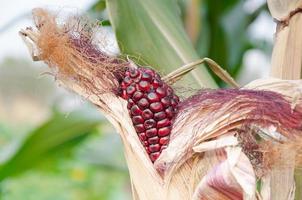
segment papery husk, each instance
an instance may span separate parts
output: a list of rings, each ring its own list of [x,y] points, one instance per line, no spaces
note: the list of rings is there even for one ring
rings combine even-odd
[[[302,0],[268,0],[268,6],[271,13],[277,24],[274,48],[273,47],[271,75],[274,77],[284,79],[300,79],[302,74],[302,41],[301,30],[300,30],[302,22]],[[296,186],[294,176],[297,182],[301,182],[301,175],[295,175],[296,166],[300,164],[294,162],[292,157],[297,153],[295,151],[287,150],[286,153],[280,153],[280,159],[287,163],[285,168],[274,169],[264,179],[263,189],[262,193],[270,199],[301,199],[302,197],[300,194],[301,188],[297,188],[298,190],[295,197],[295,192]],[[301,103],[300,99],[301,95],[301,87],[297,87],[297,91],[294,91],[294,99],[292,103],[292,108]],[[283,87],[286,92],[286,86],[283,86]],[[287,93],[286,95],[291,95]]]
[[[255,176],[253,168],[248,159],[242,151],[240,147],[235,147],[233,146],[225,148],[225,153],[224,160],[218,164],[204,176],[195,190],[193,197],[193,200],[204,199],[234,199],[232,200],[241,199],[255,199]],[[223,151],[221,150],[215,150],[218,151]],[[243,192],[242,190],[246,190]]]
[[[301,0],[267,0],[268,6],[272,16],[276,19],[279,20],[284,20],[290,13],[291,12],[302,5]]]
[[[295,157],[296,153],[295,151],[291,149],[287,149],[286,151],[281,151],[278,158],[284,162],[282,166],[273,167],[262,179],[262,183],[261,194],[263,199],[290,200],[296,199],[295,198],[295,188],[296,190],[294,177],[295,163]]]
[[[164,168],[165,178],[173,180],[174,175],[180,173],[187,173],[188,168],[184,168],[182,172],[178,172],[186,162],[190,162],[190,158],[195,156],[194,150],[203,149],[202,151],[206,151],[206,144],[214,143],[214,140],[207,142],[210,138],[218,138],[218,142],[220,137],[224,137],[228,134],[231,134],[236,127],[240,128],[245,125],[245,121],[249,121],[253,116],[249,115],[249,109],[254,109],[253,107],[242,109],[239,103],[240,101],[244,101],[244,99],[235,100],[234,98],[233,103],[238,106],[229,107],[233,109],[229,109],[226,106],[215,111],[215,114],[211,108],[212,104],[210,102],[207,108],[200,108],[200,112],[197,116],[198,108],[194,108],[194,111],[190,112],[180,121],[176,120],[174,128],[176,137],[171,140],[169,147],[161,156],[155,165],[160,171]],[[275,79],[267,79],[265,80],[258,80],[246,86],[246,87],[255,89],[261,88],[261,90],[278,90],[279,93],[284,94],[289,101],[296,99],[296,93],[301,87],[302,81],[286,81]],[[219,148],[223,147],[222,141],[226,147],[228,145],[234,146],[235,142],[224,138],[223,140],[214,144]],[[204,167],[203,170],[208,171],[220,162],[207,161],[210,165],[203,164],[209,168]],[[213,152],[213,144],[208,145],[208,150]],[[276,166],[275,167],[287,170],[287,166]],[[274,135],[272,128],[272,132],[267,131],[267,134],[272,134],[272,138]],[[283,131],[284,135],[290,134]],[[194,118],[198,120],[194,124]],[[255,124],[260,125],[255,120]],[[287,153],[287,148],[283,150]],[[276,191],[272,189],[272,193]],[[264,119],[266,116],[262,116]],[[193,152],[191,149],[193,146]],[[194,188],[193,184],[191,187]],[[205,110],[210,109],[209,111]]]
[[[267,136],[275,139],[272,148],[266,148],[256,145],[256,150],[265,151],[263,156],[273,153],[276,159],[284,152],[295,151],[300,148],[299,144],[285,146],[284,148],[279,148],[279,143],[287,142],[275,138],[275,132],[281,135],[289,141],[301,135],[301,130],[290,122],[299,119],[301,112],[301,89],[302,81],[285,81],[277,79],[258,80],[249,84],[241,89],[232,91],[236,98],[230,98],[223,103],[214,98],[192,105],[189,100],[183,104],[173,126],[170,143],[167,149],[163,151],[158,160],[153,164],[150,160],[135,131],[128,113],[127,102],[115,94],[114,89],[118,81],[116,75],[116,67],[124,68],[125,62],[120,63],[109,57],[105,62],[87,58],[86,51],[77,51],[72,43],[44,45],[38,42],[42,38],[47,41],[49,34],[44,34],[38,26],[36,29],[28,29],[21,31],[22,37],[32,43],[40,53],[49,56],[42,56],[43,60],[56,70],[55,75],[61,84],[79,94],[96,105],[114,126],[121,137],[124,147],[124,151],[130,175],[133,197],[137,200],[229,199],[233,199],[233,195],[227,195],[231,188],[235,192],[238,199],[256,199],[261,197],[256,191],[256,179],[264,178],[266,183],[261,193],[262,199],[271,198],[279,187],[274,187],[275,169],[285,169],[287,173],[293,171],[286,166],[275,164],[273,157],[266,166],[266,160],[261,157],[259,167],[251,158],[250,152],[244,145],[249,141],[244,141],[245,135],[250,131],[263,129]],[[280,102],[271,102],[287,106],[285,116],[289,119],[279,120],[265,112],[259,117],[252,114],[257,108],[257,104],[262,104],[260,96],[273,93]],[[62,45],[73,53],[66,54],[64,59],[59,62],[53,59]],[[263,169],[263,175],[256,174],[258,168]],[[220,91],[205,91],[205,94],[219,92]],[[259,93],[253,93],[250,99],[250,91],[259,91]],[[109,83],[105,82],[107,74],[110,79]],[[265,90],[278,92],[276,93],[262,92]],[[289,160],[295,162],[296,156]],[[265,103],[269,104],[269,100],[265,99]],[[220,169],[216,174],[214,169]],[[53,29],[61,33],[60,29]],[[52,25],[58,26],[55,21]],[[292,115],[287,111],[291,109]],[[47,24],[47,19],[43,24]],[[287,190],[288,186],[283,187]]]
[[[275,36],[275,42],[272,57],[272,62],[271,73],[272,77],[284,79],[300,79],[302,74],[301,70],[302,60],[302,37],[301,33],[302,15],[302,0],[268,0],[268,5],[271,13],[273,17],[277,23],[277,28]]]

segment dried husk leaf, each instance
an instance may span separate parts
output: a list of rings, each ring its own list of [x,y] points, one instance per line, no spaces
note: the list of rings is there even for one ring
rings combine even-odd
[[[233,185],[238,194],[242,195],[243,199],[256,199],[255,183],[256,177],[255,170],[262,167],[251,160],[254,149],[262,151],[261,146],[255,143],[255,147],[252,152],[246,145],[251,144],[244,140],[246,134],[253,134],[249,131],[263,128],[268,136],[275,137],[272,129],[290,141],[301,135],[302,112],[301,107],[301,89],[302,81],[283,81],[275,79],[258,80],[241,89],[225,90],[204,90],[197,96],[183,102],[174,123],[170,143],[167,149],[163,151],[160,157],[153,165],[141,144],[133,127],[126,105],[126,101],[116,95],[115,91],[118,81],[117,74],[127,66],[129,62],[119,62],[115,59],[102,54],[96,47],[92,52],[98,52],[104,59],[98,61],[97,56],[91,56],[85,47],[83,51],[66,39],[64,44],[58,37],[64,35],[57,22],[53,20],[54,16],[43,10],[35,13],[36,17],[44,17],[43,26],[48,27],[48,21],[53,29],[49,29],[50,33],[43,32],[43,28],[29,29],[23,30],[21,34],[32,43],[41,54],[43,60],[56,70],[55,75],[62,84],[79,94],[96,105],[114,126],[121,137],[123,142],[125,155],[131,179],[133,198],[146,200],[169,199],[174,200],[198,198],[200,194],[208,194],[212,197],[220,197],[228,189],[218,185],[214,188],[207,183],[215,166],[221,168],[218,174],[227,175],[223,180]],[[272,161],[268,167],[261,162],[266,161],[260,156],[259,163],[268,168],[263,176],[256,178],[270,177],[266,191],[273,193],[278,188],[271,184],[272,176],[275,176],[275,172],[270,170],[282,167],[290,173],[292,169],[277,165]],[[271,152],[279,158],[281,152],[296,151],[300,148],[300,144],[289,145],[279,148],[280,141],[275,141],[274,145],[263,153],[263,157]],[[65,51],[70,53],[64,54],[64,59],[58,56],[64,46]],[[41,38],[46,41],[53,39],[51,44],[41,45]],[[295,161],[296,157],[290,159]]]
[[[300,28],[302,21],[301,15],[302,9],[302,1],[300,0],[285,1],[275,0],[271,0],[267,2],[273,17],[276,19],[277,25],[276,38],[272,58],[272,69],[271,74],[273,77],[285,79],[300,79],[302,74],[302,57],[301,53],[302,49],[302,40]],[[280,152],[280,160],[288,161],[288,157],[291,158],[287,164],[288,167],[276,170],[274,169],[266,179],[265,191],[268,198],[285,199],[300,199],[299,192],[295,195],[295,181],[293,178],[295,171],[295,166],[300,165],[297,161],[301,159],[296,159],[296,164],[291,156],[298,154],[294,151],[287,150],[287,151]],[[301,88],[294,92],[296,93],[292,104],[292,108],[296,107],[296,105],[301,103],[300,98],[301,92]],[[295,175],[296,180],[299,184],[301,176]],[[278,184],[280,180],[284,184]],[[300,141],[298,138],[296,142]],[[278,190],[278,193],[274,192]]]
[[[226,153],[226,159],[215,166],[203,177],[201,181],[197,187],[193,196],[193,200],[204,199],[227,199],[231,200],[242,199],[255,199],[255,192],[256,182],[254,173],[253,168],[249,160],[242,151],[240,147],[229,147],[225,149]]]
[[[300,31],[302,20],[302,0],[268,0],[268,5],[272,15],[277,21],[277,29],[275,37],[275,42],[272,57],[272,62],[271,75],[274,77],[284,79],[300,79],[302,74],[301,70],[302,62],[302,37]]]
[[[287,17],[290,13],[292,11],[298,7],[299,7],[302,5],[302,1],[300,0],[267,0],[268,6],[272,16],[276,19],[278,20],[282,20]]]
[[[295,199],[295,183],[294,179],[295,161],[295,156],[296,152],[290,149],[287,149],[287,150],[280,153],[279,159],[283,162],[283,166],[273,167],[269,172],[263,179],[264,179],[263,187],[261,191],[261,194],[263,198],[264,199],[289,200],[291,200]]]

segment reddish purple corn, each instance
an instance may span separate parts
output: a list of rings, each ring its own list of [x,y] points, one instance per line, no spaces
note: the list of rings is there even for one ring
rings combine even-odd
[[[127,105],[132,121],[139,138],[146,150],[152,162],[154,162],[159,156],[162,150],[166,148],[169,142],[171,130],[172,120],[177,112],[177,106],[179,102],[179,98],[174,93],[172,88],[162,81],[158,73],[151,69],[147,68],[131,68],[125,72],[124,80],[121,83],[121,89],[120,93],[121,97],[128,101],[128,105]]]

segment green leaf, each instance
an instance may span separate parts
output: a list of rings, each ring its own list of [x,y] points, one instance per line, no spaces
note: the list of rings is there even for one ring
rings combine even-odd
[[[149,65],[166,73],[170,72],[187,63],[197,60],[199,58],[187,36],[184,30],[180,16],[179,10],[175,1],[171,0],[154,0],[150,1],[146,0],[107,0],[107,8],[109,12],[110,20],[115,32],[122,53],[128,55],[138,63],[142,65]],[[190,73],[190,76],[186,77],[186,82],[187,84],[191,78],[191,87],[205,86],[208,87],[218,87],[205,67],[200,67]],[[192,77],[194,77],[194,80],[192,84]]]
[[[48,121],[38,128],[32,131],[24,140],[14,154],[5,162],[0,166],[0,181],[10,176],[13,176],[21,173],[35,166],[40,162],[48,158],[53,156],[57,151],[63,151],[67,148],[69,148],[78,142],[90,133],[93,132],[101,120],[99,117],[94,116],[83,113],[72,113],[67,116],[59,113],[57,113]]]
[[[93,5],[92,6],[90,9],[90,11],[99,12],[104,11],[106,8],[106,1],[104,0],[100,0],[98,1]]]
[[[101,21],[101,25],[110,25],[109,23],[105,23],[103,24],[103,21],[108,21],[108,15],[107,17],[105,10],[106,12],[106,1],[104,0],[97,0],[88,10],[88,14],[92,19],[96,19],[100,21]]]
[[[109,20],[102,20],[102,22],[101,20],[99,24],[102,26],[111,26],[111,24]]]
[[[198,43],[195,45],[200,56],[208,56],[214,60],[230,73],[232,77],[236,78],[239,74],[241,67],[242,69],[243,58],[246,51],[255,47],[255,41],[251,41],[248,32],[248,28],[255,20],[260,13],[266,10],[265,4],[261,5],[258,9],[250,13],[244,10],[244,5],[245,1],[239,0],[234,0],[228,1],[222,4],[219,0],[205,0],[207,1],[202,1],[201,8],[203,12],[201,18],[202,29],[199,36]],[[224,86],[224,83],[219,79],[216,76],[215,79],[220,86]]]

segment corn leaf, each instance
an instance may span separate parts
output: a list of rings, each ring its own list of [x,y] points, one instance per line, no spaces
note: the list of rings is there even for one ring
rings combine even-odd
[[[202,24],[202,28],[199,30],[199,34],[195,44],[198,54],[202,57],[206,56],[214,60],[222,66],[234,78],[238,77],[243,66],[243,62],[244,54],[250,49],[257,48],[270,55],[270,46],[265,40],[251,39],[248,32],[251,24],[256,20],[260,13],[266,11],[266,6],[265,2],[258,8],[250,12],[248,12],[244,9],[245,1],[236,0],[228,1],[222,4],[220,0],[209,0],[201,2],[198,8],[201,13],[195,18],[199,17],[199,21],[198,24]],[[221,86],[225,86],[225,83],[215,76],[216,82]],[[186,15],[191,14],[190,11],[186,11]],[[250,79],[245,82],[251,81]]]
[[[107,0],[107,7],[110,16],[110,20],[116,35],[122,53],[130,56],[130,58],[143,65],[149,65],[157,69],[160,69],[166,73],[172,71],[185,64],[196,60],[199,58],[187,36],[183,27],[176,2],[169,0],[154,0],[150,1],[140,0]],[[194,83],[190,82],[190,86],[195,87],[198,85],[204,87],[218,87],[208,72],[206,68],[200,67],[189,75],[186,79],[187,82],[194,77]]]
[[[87,115],[82,113],[73,113],[67,116],[59,113],[57,113],[48,121],[42,125],[38,128],[32,131],[24,140],[17,149],[8,160],[0,165],[0,181],[8,177],[16,175],[22,173],[40,163],[38,162],[44,161],[48,158],[53,157],[55,152],[61,152],[75,145],[93,131],[100,122],[100,118],[91,115]]]

